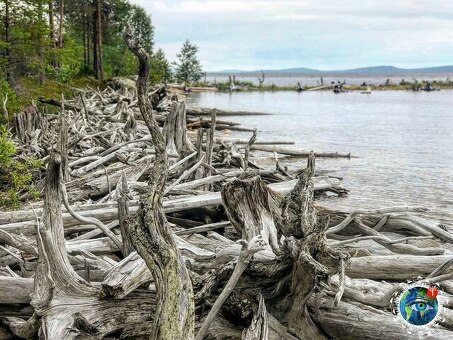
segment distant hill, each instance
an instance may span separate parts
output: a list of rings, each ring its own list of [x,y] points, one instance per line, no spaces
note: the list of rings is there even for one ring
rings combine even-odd
[[[416,68],[410,69],[400,68],[392,66],[376,66],[372,67],[357,68],[355,69],[342,71],[341,72],[354,74],[371,74],[375,73],[384,74],[393,74],[416,73],[453,73],[453,66],[444,66],[424,68]],[[334,72],[339,72],[341,71],[333,71]]]
[[[323,74],[403,74],[408,73],[412,74],[417,73],[453,73],[453,65],[423,68],[414,68],[412,69],[400,68],[392,66],[387,66],[375,66],[341,70],[320,70],[308,68],[295,68],[271,70],[263,70],[263,72],[270,74],[286,74],[293,73],[322,75]],[[250,71],[232,70],[222,70],[224,71],[213,72],[209,72],[209,74],[256,74],[261,72],[261,70]]]

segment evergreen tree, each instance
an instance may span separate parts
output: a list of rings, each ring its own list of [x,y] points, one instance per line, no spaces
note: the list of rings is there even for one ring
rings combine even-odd
[[[100,79],[115,76],[126,76],[136,73],[137,61],[125,44],[122,37],[127,25],[131,27],[148,52],[153,56],[153,42],[154,30],[150,16],[141,7],[134,5],[128,0],[79,0],[75,1],[55,0],[0,0],[0,80],[5,80],[14,88],[26,79],[30,82],[38,79],[42,84],[46,79],[67,82],[82,76],[93,75]],[[151,62],[155,62],[156,75],[154,81],[159,82],[171,79],[170,68],[161,50],[156,54]]]
[[[1,74],[7,78],[8,81],[12,86],[15,82],[15,78],[29,74],[34,74],[39,75],[41,81],[44,80],[45,73],[50,60],[51,45],[48,22],[48,17],[46,16],[48,0],[25,0],[17,1],[3,0],[0,6],[2,18],[0,28],[3,34],[0,45],[1,67]]]
[[[162,83],[171,81],[173,77],[170,64],[166,58],[164,51],[161,49],[157,49],[156,53],[152,54],[150,64],[151,62],[151,69],[150,80],[152,84]]]
[[[190,43],[187,39],[182,48],[181,51],[177,56],[180,62],[175,63],[176,69],[176,78],[178,82],[189,83],[196,82],[200,80],[203,76],[201,65],[197,57],[198,47]]]
[[[133,30],[135,35],[139,40],[147,52],[151,54],[152,52],[154,41],[153,42],[154,32],[154,27],[152,26],[151,17],[147,15],[144,9],[139,6],[133,5],[131,9],[132,14],[130,20],[130,25]]]

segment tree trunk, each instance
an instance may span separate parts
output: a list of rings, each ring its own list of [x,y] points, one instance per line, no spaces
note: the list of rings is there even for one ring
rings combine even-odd
[[[265,184],[258,175],[249,179],[244,175],[245,178],[239,178],[224,185],[221,192],[222,198],[229,220],[242,236],[242,239],[249,241],[257,235],[261,235],[266,245],[266,250],[257,254],[262,253],[273,258],[277,255],[281,254],[276,227],[274,221],[274,216],[277,211],[276,202],[274,198],[275,194]]]
[[[100,1],[98,0],[94,0],[93,3],[92,24],[92,32],[93,60],[93,70],[95,78],[99,79],[99,68],[98,45],[98,41],[97,34],[98,36],[97,17],[97,1]]]
[[[142,256],[153,276],[157,292],[157,303],[155,317],[151,332],[151,339],[156,340],[173,339],[178,340],[193,339],[194,323],[194,303],[192,285],[189,275],[175,242],[171,229],[166,220],[162,204],[162,198],[168,172],[167,157],[164,139],[153,114],[153,110],[148,95],[149,69],[149,56],[143,48],[132,36],[130,32],[126,32],[124,37],[129,49],[139,58],[139,76],[137,80],[138,102],[141,114],[151,134],[156,154],[156,160],[150,174],[148,192],[145,198],[140,203],[137,223],[131,226],[130,233],[132,242],[138,253]]]
[[[41,34],[39,37],[38,56],[39,60],[43,60],[44,58],[44,45],[45,40],[43,36]],[[38,74],[39,72],[39,79],[40,85],[43,85],[45,81],[45,70],[43,65],[41,61],[39,64]],[[43,22],[44,20],[43,15],[44,13],[43,4],[42,2],[38,2],[38,18],[39,22]]]
[[[58,149],[61,154],[61,160],[63,180],[65,183],[69,181],[70,177],[68,163],[69,163],[68,158],[68,133],[69,129],[67,116],[65,113],[64,97],[62,94],[62,102],[60,118],[60,136],[59,140]]]
[[[269,340],[269,317],[266,309],[265,302],[263,298],[260,293],[259,300],[259,306],[257,311],[254,315],[251,325],[243,331],[242,336],[242,340]]]
[[[89,8],[86,3],[84,6],[84,10],[85,30],[85,35],[84,37],[86,49],[85,53],[85,59],[86,61],[85,66],[87,70],[91,67],[91,53],[90,49],[91,43],[91,29],[92,31],[91,25],[91,21],[89,15]]]
[[[186,118],[186,109],[185,102],[179,102],[177,96],[173,96],[172,101],[171,108],[164,124],[163,133],[163,137],[165,141],[167,153],[169,155],[178,155],[182,158],[186,156],[191,152],[195,150],[187,135]]]
[[[293,263],[290,286],[290,292],[286,299],[287,304],[286,321],[295,334],[301,338],[318,339],[325,339],[326,337],[313,322],[307,310],[307,302],[314,292],[329,288],[327,284],[328,277],[344,269],[343,261],[347,259],[347,255],[333,250],[327,245],[326,232],[329,222],[327,217],[318,218],[313,202],[314,186],[313,178],[315,170],[315,159],[312,152],[308,157],[307,168],[303,170],[295,187],[285,198],[282,205],[282,215],[285,227],[280,224],[281,230],[288,237],[287,244]],[[281,308],[285,309],[284,303]],[[338,301],[342,298],[340,294]]]
[[[64,21],[64,7],[65,5],[64,0],[61,0],[60,9],[60,23],[59,42],[59,48],[62,49],[63,47],[63,39]]]
[[[5,40],[6,46],[5,50],[6,68],[6,79],[10,86],[13,86],[14,84],[11,68],[12,67],[11,62],[10,49],[9,45],[10,41],[10,4],[9,0],[5,0],[5,9],[4,26]]]
[[[89,64],[88,65],[88,61],[87,52],[88,52],[87,45],[87,16],[86,11],[87,11],[86,7],[86,3],[84,1],[83,8],[83,18],[82,29],[83,41],[84,61],[84,66],[86,69]]]
[[[56,52],[57,44],[56,46],[56,41],[55,24],[54,1],[50,1],[49,4],[49,19],[50,33],[52,52],[54,53]],[[55,55],[55,54],[52,57],[52,65],[55,69],[58,65],[57,61]]]
[[[95,75],[98,80],[103,80],[104,76],[103,66],[102,47],[102,0],[96,0],[95,4],[94,19],[94,34],[93,38],[94,48],[94,65]]]
[[[117,192],[118,214],[120,230],[122,238],[123,244],[122,252],[125,257],[134,251],[134,249],[127,231],[129,230],[130,221],[129,202],[129,192],[126,175],[123,173],[118,183],[116,188]]]

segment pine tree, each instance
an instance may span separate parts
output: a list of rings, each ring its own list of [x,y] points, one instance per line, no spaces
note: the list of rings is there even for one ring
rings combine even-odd
[[[159,83],[168,82],[172,80],[173,76],[171,69],[170,64],[166,58],[164,51],[162,49],[158,49],[151,57],[151,70],[150,79],[151,83],[155,84]]]
[[[181,51],[177,56],[180,62],[175,63],[176,69],[176,78],[178,82],[189,83],[196,82],[200,80],[203,76],[201,65],[197,57],[198,47],[190,43],[187,39],[182,48]]]
[[[154,28],[152,24],[150,16],[148,16],[143,8],[139,6],[133,5],[132,8],[132,14],[130,20],[130,25],[134,32],[134,34],[138,39],[147,52],[151,54],[154,42],[153,40],[154,32]]]

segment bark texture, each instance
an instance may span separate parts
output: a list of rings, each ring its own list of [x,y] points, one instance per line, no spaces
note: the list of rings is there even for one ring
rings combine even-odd
[[[148,93],[149,65],[149,56],[129,32],[125,32],[125,39],[129,48],[139,59],[139,76],[137,81],[138,101],[141,114],[150,132],[156,155],[156,160],[150,174],[148,190],[145,198],[140,202],[138,214],[138,222],[131,227],[130,231],[133,244],[148,266],[153,275],[157,292],[157,303],[153,326],[151,333],[151,339],[192,339],[194,326],[194,304],[192,286],[188,272],[182,259],[163,211],[162,200],[168,171],[165,144],[163,136],[153,115],[153,109],[149,100]]]

